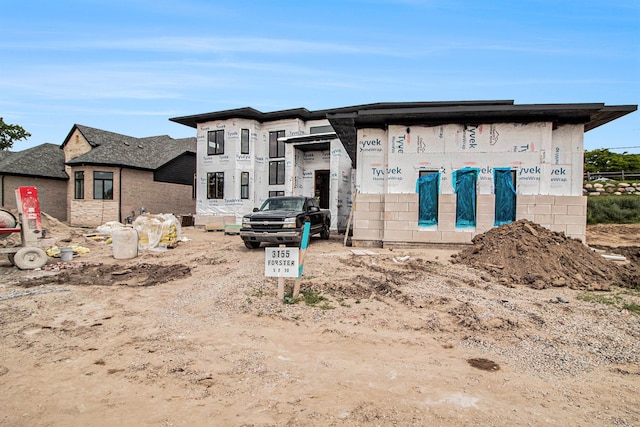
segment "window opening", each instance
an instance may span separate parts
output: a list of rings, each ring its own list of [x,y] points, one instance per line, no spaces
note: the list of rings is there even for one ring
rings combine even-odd
[[[113,172],[101,172],[97,171],[93,173],[94,185],[94,199],[107,200],[113,200]]]
[[[240,188],[241,195],[241,199],[248,199],[249,197],[249,172],[242,172],[241,175],[241,190]]]
[[[493,171],[495,202],[495,216],[494,225],[497,226],[515,221],[516,215],[516,171],[509,168],[494,168]]]
[[[281,185],[285,183],[285,160],[279,160],[277,161],[273,161],[269,162],[269,185]]]
[[[241,129],[241,154],[250,154],[249,147],[250,133],[249,129]]]
[[[84,199],[84,171],[78,171],[74,173],[75,180],[74,181],[74,198],[77,199]]]
[[[476,223],[476,188],[478,173],[478,168],[464,168],[453,172],[454,193],[456,194],[456,227],[475,227]]]
[[[207,174],[207,199],[224,199],[224,172],[214,172]]]
[[[207,155],[219,155],[224,154],[224,129],[219,130],[208,131],[208,138]]]
[[[418,225],[425,226],[437,225],[438,221],[438,202],[440,171],[420,171],[416,186],[416,191],[419,196],[419,206]]]
[[[285,157],[285,142],[277,139],[282,138],[286,135],[284,130],[279,131],[275,131],[269,132],[269,157],[272,158]]]

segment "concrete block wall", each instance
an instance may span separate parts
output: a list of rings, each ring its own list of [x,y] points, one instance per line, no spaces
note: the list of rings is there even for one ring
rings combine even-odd
[[[413,242],[415,239],[414,233],[418,231],[418,194],[387,194],[384,199],[384,211],[383,215],[384,221],[383,246],[393,242]]]
[[[456,194],[440,194],[438,197],[438,222],[437,229],[442,232],[456,232]]]
[[[382,244],[384,229],[383,204],[385,195],[380,194],[357,194],[355,202],[353,217],[353,235],[352,240],[353,246],[374,247],[380,247]]]
[[[495,194],[477,194],[476,228],[474,234],[481,234],[493,228],[495,223]]]
[[[478,195],[477,204],[477,223],[475,229],[455,228],[456,195],[450,194],[439,194],[438,225],[431,227],[418,227],[418,194],[410,194],[364,195],[358,194],[357,211],[354,211],[354,232],[352,241],[355,246],[390,246],[402,244],[470,244],[474,236],[481,234],[493,228],[495,219],[495,195]],[[526,218],[551,230],[561,232],[570,237],[585,241],[587,198],[583,196],[518,195],[516,207],[516,219]]]
[[[520,195],[517,197],[516,214],[516,218],[520,219],[524,218],[537,223],[553,231],[560,232],[565,234],[570,237],[585,241],[587,206],[587,196],[561,196],[539,195]]]

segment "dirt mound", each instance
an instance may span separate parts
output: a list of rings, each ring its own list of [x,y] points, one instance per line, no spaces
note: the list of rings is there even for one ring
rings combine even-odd
[[[523,219],[490,230],[483,234],[476,236],[473,240],[473,246],[453,256],[454,261],[489,272],[506,284],[522,284],[537,289],[568,286],[573,289],[608,290],[613,285],[635,287],[638,283],[638,278],[626,271],[618,265],[596,253],[577,239],[569,238],[561,233],[553,232],[535,223]]]
[[[431,304],[444,304],[448,301],[433,301],[431,296],[418,292],[415,285],[426,281],[442,283],[446,286],[454,287],[469,284],[473,279],[452,271],[447,264],[428,260],[414,254],[388,255],[383,254],[365,255],[351,255],[336,259],[341,265],[330,271],[315,272],[304,276],[301,285],[302,290],[316,291],[331,295],[339,300],[348,299],[360,300],[365,299],[374,299],[392,301],[407,306],[421,307]]]
[[[83,263],[61,265],[70,266],[70,268],[52,276],[26,279],[20,282],[21,287],[30,287],[55,284],[85,286],[152,286],[191,276],[190,267],[183,265],[159,265],[143,263],[124,266],[118,264],[114,265],[87,265]]]

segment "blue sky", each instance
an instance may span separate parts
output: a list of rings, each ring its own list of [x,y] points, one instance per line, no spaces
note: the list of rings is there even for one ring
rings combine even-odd
[[[138,137],[167,134],[175,138],[195,136],[195,130],[167,120],[174,117],[248,106],[264,111],[304,107],[312,110],[379,102],[484,100],[514,100],[517,104],[603,102],[608,105],[640,104],[640,1],[546,0],[519,1],[383,0],[268,1],[222,0],[26,0],[3,2],[0,15],[0,115],[6,122],[23,126],[33,137],[13,145],[14,152],[47,142],[60,145],[75,123]],[[619,151],[640,152],[640,112],[633,113],[585,134],[585,148],[637,147]]]

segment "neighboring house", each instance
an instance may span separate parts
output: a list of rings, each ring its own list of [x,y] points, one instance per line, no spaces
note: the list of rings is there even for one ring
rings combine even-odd
[[[41,211],[45,212],[61,221],[67,221],[67,182],[69,178],[65,171],[64,162],[64,154],[59,145],[45,143],[29,149],[18,152],[0,151],[0,205],[9,209],[17,209],[15,194],[15,189],[20,186],[37,186]]]
[[[169,119],[196,129],[198,156],[197,167],[196,224],[205,224],[210,217],[232,215],[238,220],[267,197],[273,195],[314,195],[323,207],[331,208],[334,229],[344,230],[349,214],[353,214],[353,245],[376,246],[431,243],[470,243],[473,237],[498,225],[525,217],[550,229],[584,240],[586,221],[586,198],[583,194],[583,133],[637,110],[636,105],[608,106],[600,103],[515,105],[513,101],[492,101],[381,103],[309,112],[304,108],[264,113],[248,107]]]
[[[196,143],[195,138],[174,139],[166,135],[143,138],[137,138],[75,124],[62,144],[67,174],[70,178],[67,187],[68,222],[75,226],[97,226],[110,221],[126,222],[143,212],[183,215],[192,214],[195,210],[194,190]]]

